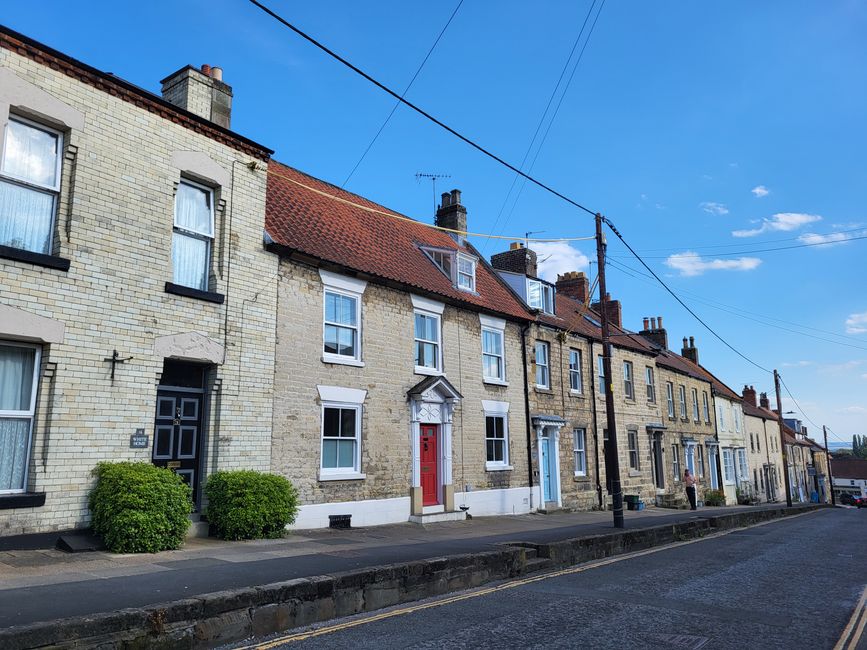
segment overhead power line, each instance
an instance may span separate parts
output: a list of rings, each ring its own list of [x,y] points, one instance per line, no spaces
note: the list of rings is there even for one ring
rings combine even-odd
[[[591,215],[595,215],[595,212],[539,180],[529,175],[443,122],[415,104],[406,99],[326,46],[291,23],[257,0],[249,0],[249,2],[324,52],[422,116],[495,161],[520,175],[544,190]]]
[[[575,39],[557,80],[553,88],[520,164],[520,168],[524,169],[525,164],[533,148],[535,142],[567,70],[583,34],[597,0],[592,0],[578,34]],[[519,177],[516,173],[513,179],[495,220],[491,228],[491,232],[497,232],[497,227]]]
[[[769,321],[775,321],[832,335],[841,338],[856,339],[795,323],[778,319],[761,314],[746,311],[741,308],[717,302],[712,302],[682,289],[676,289],[681,296],[687,295],[691,300],[747,320],[812,339],[861,350],[867,351],[867,347],[857,345],[822,337],[781,326]],[[651,276],[613,259],[607,262],[617,270],[637,280],[661,289]],[[746,314],[752,314],[761,318],[754,318]]]
[[[820,428],[806,413],[800,406],[787,385],[786,384],[782,376],[778,374],[781,382],[787,393],[792,400],[795,406],[801,413],[806,420],[817,429]],[[779,405],[781,414],[782,418],[782,407],[783,406]]]
[[[647,259],[668,259],[672,257],[676,257],[682,259],[704,259],[708,257],[722,257],[750,255],[757,253],[796,249],[808,247],[821,246],[826,246],[848,242],[867,239],[867,234],[860,236],[850,237],[842,240],[821,242],[807,243],[797,245],[759,249],[754,249],[731,252],[727,252],[715,253],[709,256],[696,253],[686,253],[658,256],[646,256]]]
[[[560,97],[550,120],[542,137],[528,169],[528,173],[532,171],[540,154],[558,114],[561,106],[566,95],[592,35],[600,15],[605,4],[605,0],[602,1],[577,59],[573,67],[568,80]],[[502,228],[505,228],[519,201],[524,188],[527,185],[525,180],[521,185],[504,223]]]
[[[644,260],[629,244],[610,220],[603,217],[604,221],[618,238],[635,257],[680,305],[685,309],[707,330],[727,347],[749,363],[763,371],[768,373],[772,373],[772,371],[762,366],[748,357],[737,349],[719,334],[702,319],[662,280]]]
[[[494,235],[489,233],[481,233],[466,231],[428,224],[413,218],[373,207],[335,195],[302,182],[285,174],[281,174],[268,167],[266,173],[282,179],[328,199],[371,213],[376,214],[400,221],[422,225],[431,229],[465,236],[488,237],[513,240],[520,239],[537,242],[556,242],[585,241],[596,240],[595,236],[556,238],[542,238],[538,239],[515,236]]]
[[[741,242],[725,244],[705,245],[687,245],[675,247],[636,249],[643,253],[667,251],[672,252],[685,249],[694,250],[725,248],[731,248],[747,246],[757,246],[775,243],[800,240],[805,235],[800,235],[797,237],[793,237],[764,240],[753,242]],[[810,235],[825,236],[841,235],[856,232],[867,233],[867,227],[861,226],[862,227],[823,233],[809,233]],[[829,243],[835,243],[849,241],[847,238]]]
[[[405,97],[417,78],[461,7],[464,0],[459,1],[446,23],[441,30],[430,48],[409,82],[401,94],[401,98]],[[356,163],[341,185],[341,187],[345,187],[365,158],[402,102],[397,101]]]

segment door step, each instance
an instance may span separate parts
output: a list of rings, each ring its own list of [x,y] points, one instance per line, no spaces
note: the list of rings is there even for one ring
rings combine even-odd
[[[189,517],[191,523],[186,533],[186,538],[205,538],[209,537],[209,523],[206,521],[202,521],[200,513],[193,513],[189,515]]]
[[[414,515],[409,515],[409,521],[413,523],[424,525],[434,523],[453,521],[462,521],[466,520],[466,511],[460,511],[432,513],[428,514]]]
[[[531,559],[528,558],[524,568],[524,573],[531,573],[541,571],[550,567],[553,566],[553,561],[548,558],[542,558],[536,557]]]

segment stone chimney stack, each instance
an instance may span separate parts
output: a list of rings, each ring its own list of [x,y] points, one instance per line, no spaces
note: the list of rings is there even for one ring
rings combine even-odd
[[[498,270],[511,272],[529,276],[534,278],[538,277],[537,257],[536,253],[519,242],[512,242],[508,251],[496,254],[491,257],[491,264],[494,269]]]
[[[224,128],[230,128],[232,97],[232,88],[222,81],[222,68],[205,64],[198,70],[189,65],[161,80],[163,99],[174,105],[211,121]]]
[[[744,401],[750,404],[754,407],[758,406],[757,405],[756,396],[756,392],[753,386],[749,386],[745,385],[742,392],[743,397]]]
[[[683,339],[683,347],[681,353],[682,356],[690,360],[697,365],[699,364],[699,359],[698,350],[695,346],[694,341],[694,337],[690,336],[688,344],[686,336]]]
[[[622,326],[622,310],[620,300],[611,300],[610,294],[606,294],[607,316],[610,323],[615,325],[620,329]],[[591,309],[601,314],[602,306],[601,302],[598,302],[591,304]]]
[[[583,304],[587,304],[590,298],[589,293],[589,280],[583,272],[570,271],[558,276],[556,284],[556,290],[559,294],[568,296]]]
[[[435,226],[446,228],[453,230],[462,231],[459,233],[449,233],[459,244],[463,244],[466,239],[464,234],[467,230],[467,210],[461,203],[461,191],[457,189],[453,189],[450,193],[443,193],[441,196],[441,203],[436,211],[435,220]]]
[[[760,398],[759,403],[760,407],[767,410],[771,410],[770,408],[770,404],[768,396],[766,392],[760,393]]]
[[[663,318],[661,316],[657,317],[644,318],[644,329],[638,333],[640,334],[660,347],[664,349],[668,349],[668,344],[667,333],[663,326]],[[648,329],[648,320],[650,326]]]

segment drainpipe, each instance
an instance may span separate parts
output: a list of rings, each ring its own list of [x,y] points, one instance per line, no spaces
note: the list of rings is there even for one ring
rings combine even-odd
[[[522,359],[525,406],[525,415],[527,434],[527,445],[528,477],[530,493],[530,512],[534,509],[533,497],[534,491],[532,449],[532,430],[530,410],[528,374],[528,363],[526,335],[530,327],[529,323],[522,327],[521,332]]]
[[[600,477],[600,469],[598,447],[597,405],[596,403],[595,366],[595,355],[593,347],[593,341],[590,339],[590,350],[589,371],[591,386],[592,414],[594,449],[594,457],[596,484],[596,489],[599,509],[601,510],[603,506],[603,498]]]

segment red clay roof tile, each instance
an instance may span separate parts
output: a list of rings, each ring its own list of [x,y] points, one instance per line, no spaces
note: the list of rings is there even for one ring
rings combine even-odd
[[[427,246],[466,252],[480,258],[471,246],[459,246],[449,234],[418,221],[412,220],[394,211],[272,160],[269,162],[266,205],[266,231],[278,247],[290,251],[297,251],[321,260],[404,285],[410,290],[415,289],[465,303],[467,307],[528,321],[532,316],[521,302],[495,275],[494,271],[481,260],[476,267],[476,293],[458,290],[418,247]]]

